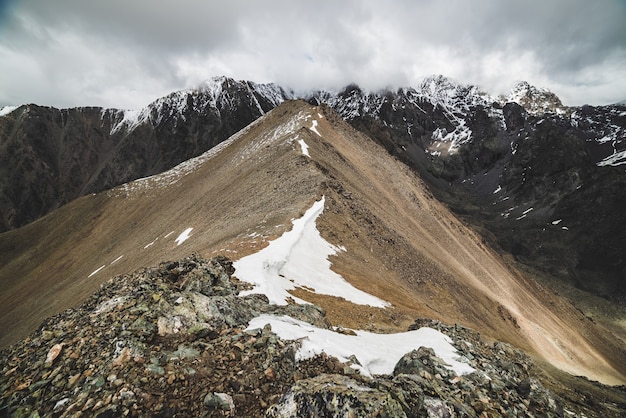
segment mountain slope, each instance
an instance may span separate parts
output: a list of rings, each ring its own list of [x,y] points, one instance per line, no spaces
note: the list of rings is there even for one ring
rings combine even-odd
[[[600,299],[588,300],[589,291],[623,307],[626,290],[624,258],[620,255],[626,250],[626,231],[615,226],[626,222],[622,208],[626,200],[626,176],[623,169],[623,155],[626,144],[626,108],[618,106],[568,108],[551,92],[520,83],[508,97],[493,98],[473,86],[462,86],[442,76],[427,78],[414,88],[371,93],[352,86],[336,94],[317,92],[309,98],[310,103],[327,103],[355,127],[375,139],[391,153],[418,171],[436,196],[481,232],[483,236],[538,276],[546,276],[561,291],[571,294],[590,316],[599,317],[595,301],[612,308]],[[623,310],[608,319],[625,335]]]
[[[30,105],[18,107],[0,117],[0,232],[24,225],[81,196],[108,189],[123,183],[162,172],[215,146],[291,96],[278,86],[235,81],[224,77],[217,77],[193,89],[175,92],[152,103],[143,109],[136,111],[94,108],[59,109]]]
[[[626,249],[626,231],[613,227],[626,222],[622,208],[626,200],[626,178],[623,167],[626,144],[626,107],[619,105],[571,108],[563,106],[555,94],[520,81],[507,97],[492,97],[475,86],[461,84],[442,76],[431,76],[409,88],[366,93],[353,84],[340,92],[319,91],[306,97],[310,103],[326,103],[357,128],[383,145],[388,151],[419,171],[434,193],[495,246],[513,255],[518,263],[562,292],[570,295],[587,315],[605,321],[626,336],[625,313],[599,314],[598,303],[607,311],[614,311],[613,305],[626,306],[625,260],[621,255]],[[173,93],[138,111],[85,108],[59,110],[34,106],[2,109],[0,115],[0,231],[23,225],[80,196],[114,187],[130,180],[156,174],[212,147],[294,94],[279,87],[218,77],[193,89]]]
[[[424,319],[416,320],[405,333],[385,334],[332,328],[320,308],[309,304],[272,305],[264,295],[244,294],[249,285],[232,277],[233,264],[223,256],[208,260],[195,255],[112,278],[80,305],[47,319],[30,337],[0,352],[0,414],[10,416],[90,414],[96,416],[251,416],[292,417],[327,416],[377,416],[412,417],[433,415],[446,410],[451,416],[502,415],[564,415],[596,417],[619,417],[626,409],[625,388],[613,388],[574,378],[576,392],[570,382],[547,381],[530,357],[506,343],[485,341],[473,330]],[[293,230],[300,232],[295,220]]]
[[[325,196],[324,211],[316,222],[321,235],[333,245],[346,249],[331,257],[332,269],[357,288],[391,303],[393,308],[383,309],[353,304],[336,297],[314,293],[302,287],[292,292],[297,297],[323,306],[332,324],[375,331],[404,331],[416,317],[427,317],[470,326],[492,337],[507,341],[566,371],[610,383],[624,383],[623,344],[582,315],[574,307],[511,268],[473,232],[433,198],[417,175],[401,162],[392,158],[370,139],[349,126],[332,110],[299,102],[284,103],[218,147],[163,174],[136,181],[96,195],[85,196],[24,227],[0,235],[1,329],[11,330],[2,336],[3,345],[16,340],[34,329],[42,319],[86,298],[107,278],[167,259],[180,258],[193,250],[204,255],[222,253],[236,259],[256,251],[291,228],[291,219],[299,217],[316,201]]]

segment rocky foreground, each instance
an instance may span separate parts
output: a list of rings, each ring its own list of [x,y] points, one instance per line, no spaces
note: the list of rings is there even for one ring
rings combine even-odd
[[[264,295],[236,296],[248,286],[232,277],[234,270],[230,261],[222,256],[209,260],[193,255],[187,258],[111,279],[83,304],[46,320],[34,335],[0,352],[0,416],[32,417],[43,416],[252,416],[289,417],[356,416],[407,417],[587,416],[616,417],[626,415],[626,388],[611,388],[611,399],[598,399],[603,387],[584,381],[598,390],[592,394],[570,388],[558,394],[546,388],[545,376],[527,355],[505,343],[486,343],[474,330],[423,319],[417,320],[411,329],[429,326],[447,334],[462,359],[471,365],[477,372],[457,377],[430,348],[416,347],[398,362],[392,375],[364,377],[351,367],[323,354],[307,361],[295,361],[300,342],[282,340],[269,328],[246,330],[250,320],[262,314],[287,315],[323,328],[332,329],[321,309],[313,305],[271,306]]]

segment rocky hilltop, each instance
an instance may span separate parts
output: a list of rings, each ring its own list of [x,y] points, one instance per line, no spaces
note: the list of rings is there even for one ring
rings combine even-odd
[[[196,255],[109,279],[82,304],[45,320],[37,331],[24,340],[2,351],[0,358],[0,416],[254,416],[283,417],[358,416],[430,417],[451,416],[564,416],[617,417],[626,412],[626,389],[605,387],[579,379],[578,391],[549,381],[545,387],[546,376],[526,354],[505,343],[484,341],[476,331],[431,320],[417,320],[408,329],[443,333],[460,361],[471,371],[458,374],[431,348],[419,345],[401,357],[390,374],[363,375],[354,367],[364,360],[345,352],[352,359],[344,363],[324,352],[302,360],[302,347],[306,339],[286,340],[275,334],[270,324],[260,327],[249,326],[250,321],[263,315],[287,317],[347,338],[359,338],[352,330],[332,327],[321,308],[314,305],[272,305],[264,295],[239,296],[249,285],[234,278],[232,263],[224,257],[205,259]]]

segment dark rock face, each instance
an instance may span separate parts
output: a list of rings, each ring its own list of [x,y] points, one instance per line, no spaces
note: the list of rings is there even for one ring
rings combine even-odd
[[[624,389],[597,386],[600,393],[612,393],[610,400],[595,395],[593,405],[584,391],[562,388],[563,397],[544,387],[531,358],[506,343],[485,343],[475,331],[426,319],[417,320],[409,329],[428,326],[448,335],[460,358],[476,371],[459,377],[429,348],[417,347],[398,362],[392,375],[368,377],[360,375],[352,367],[324,354],[305,361],[296,361],[300,342],[281,340],[268,325],[261,329],[246,329],[249,321],[260,314],[286,315],[325,329],[331,329],[322,310],[314,305],[271,306],[264,295],[237,296],[249,286],[233,278],[232,262],[221,256],[209,260],[193,255],[186,258],[110,279],[83,304],[47,319],[31,336],[0,352],[0,416],[230,416],[309,417],[359,416],[398,417],[451,416],[564,416],[565,410],[569,415],[613,417],[622,416],[626,409]]]
[[[320,92],[313,95],[309,101],[330,105],[354,126],[382,144],[389,152],[419,171],[437,197],[446,203],[459,215],[494,239],[493,244],[514,255],[520,262],[601,296],[623,298],[626,294],[626,230],[617,227],[626,221],[622,208],[626,201],[626,175],[623,163],[626,159],[626,107],[619,105],[596,107],[565,108],[553,93],[520,83],[507,98],[493,99],[471,86],[462,86],[441,77],[434,77],[411,89],[366,93],[353,86],[336,95]]]
[[[274,85],[261,85],[224,78],[216,78],[195,90],[177,92],[156,101],[140,111],[124,111],[112,109],[88,108],[58,109],[33,105],[22,106],[0,119],[0,232],[27,224],[64,204],[86,194],[101,191],[132,180],[162,172],[213,147],[244,127],[288,97],[286,92]]]

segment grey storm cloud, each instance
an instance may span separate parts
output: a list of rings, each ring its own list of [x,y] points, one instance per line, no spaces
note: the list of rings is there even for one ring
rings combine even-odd
[[[354,82],[368,89],[408,86],[431,74],[443,74],[463,83],[477,84],[492,94],[506,93],[519,79],[555,91],[566,104],[604,104],[626,99],[626,2],[622,0],[521,0],[511,1],[489,0],[470,1],[454,0],[358,0],[305,2],[284,0],[253,1],[145,0],[96,2],[76,0],[8,0],[0,3],[0,105],[32,102],[62,107],[90,105],[136,109],[174,90],[191,87],[212,76],[223,75],[260,82],[273,82],[301,91],[318,88],[337,89]]]

